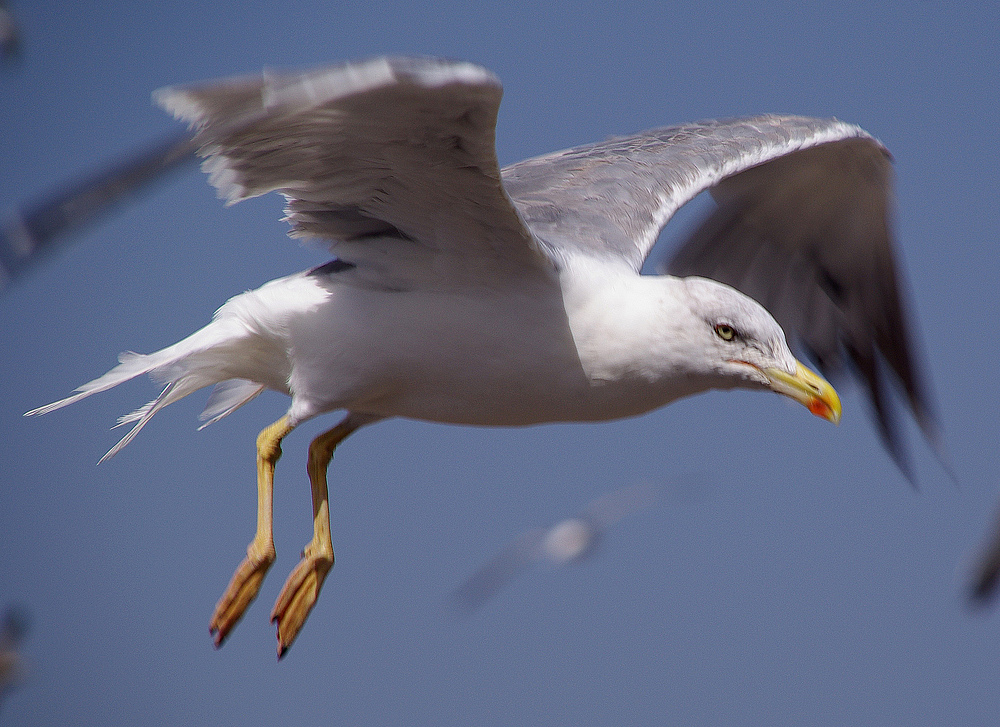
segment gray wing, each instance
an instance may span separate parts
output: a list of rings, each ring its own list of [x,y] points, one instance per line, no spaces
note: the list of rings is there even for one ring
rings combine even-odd
[[[13,14],[6,6],[6,2],[0,2],[0,62],[18,59],[21,53],[21,47],[20,30]]]
[[[288,198],[287,216],[294,236],[318,236],[335,242],[354,242],[373,237],[395,237],[437,250],[541,261],[530,234],[503,190],[494,145],[495,121],[503,89],[493,74],[472,64],[431,59],[381,58],[293,75],[266,73],[262,76],[213,82],[199,87],[164,89],[155,95],[161,106],[193,124],[211,182],[230,203],[276,190]]]
[[[529,228],[555,256],[580,254],[623,259],[638,272],[664,225],[678,208],[704,190],[735,173],[801,149],[842,138],[869,136],[860,128],[837,121],[772,115],[725,121],[710,121],[661,128],[561,151],[517,163],[503,169],[503,184]]]
[[[900,398],[905,401],[934,450],[944,459],[940,437],[917,352],[917,336],[908,316],[895,255],[891,222],[892,188],[891,158],[885,148],[871,138],[861,136],[834,141],[791,153],[721,180],[711,191],[718,207],[682,245],[666,268],[673,275],[701,275],[729,284],[760,302],[776,317],[792,344],[814,360],[824,374],[835,379],[853,372],[866,386],[883,443],[906,476],[913,482],[899,419]]]
[[[188,134],[170,137],[141,150],[133,152],[98,172],[45,194],[39,199],[15,210],[0,226],[0,290],[9,281],[19,276],[71,235],[149,190],[169,172],[194,159],[195,146]]]
[[[476,610],[519,574],[538,561],[544,554],[542,547],[547,531],[541,527],[523,533],[511,542],[499,553],[467,579],[452,595],[452,602],[457,609],[467,614]]]
[[[601,532],[614,525],[624,517],[652,506],[657,500],[657,489],[647,483],[639,484],[609,492],[597,498],[589,503],[580,516],[593,524]]]
[[[893,248],[890,215],[892,196],[891,159],[882,145],[858,127],[835,120],[769,115],[668,127],[551,154],[510,166],[503,171],[506,188],[528,225],[553,256],[584,255],[622,259],[638,272],[664,224],[682,204],[709,188],[719,209],[684,243],[666,269],[673,275],[700,275],[728,283],[761,302],[779,321],[794,346],[804,350],[829,377],[850,369],[866,384],[883,441],[899,466],[910,477],[892,389],[896,383],[921,428],[940,456],[943,450],[916,354],[915,337],[906,314]]]

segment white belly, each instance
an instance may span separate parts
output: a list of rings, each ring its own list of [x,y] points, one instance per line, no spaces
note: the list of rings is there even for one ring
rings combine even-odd
[[[299,302],[289,305],[272,328],[281,333],[273,340],[289,361],[288,391],[294,399],[289,415],[299,421],[336,408],[389,417],[396,416],[447,423],[512,426],[557,421],[604,420],[640,414],[697,390],[679,380],[670,387],[635,373],[630,369],[635,346],[623,346],[624,364],[607,367],[607,361],[581,360],[589,348],[579,340],[593,333],[587,315],[573,308],[568,314],[564,292],[555,281],[540,279],[515,285],[449,290],[390,291],[344,285],[305,276],[293,276],[246,295],[266,295]],[[600,313],[600,325],[605,327],[617,316]],[[273,300],[262,306],[275,311]],[[610,335],[601,329],[602,342]]]
[[[409,292],[394,293],[339,286],[319,309],[293,328],[294,363],[290,387],[295,398],[309,399],[313,406],[452,423],[516,425],[567,418],[561,411],[578,408],[586,380],[559,300],[512,300],[510,296]],[[526,305],[535,306],[533,315],[527,315]]]

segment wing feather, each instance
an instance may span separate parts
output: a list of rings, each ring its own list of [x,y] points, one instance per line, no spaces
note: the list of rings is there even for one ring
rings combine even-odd
[[[638,272],[662,228],[680,206],[730,175],[798,150],[838,139],[869,135],[858,127],[838,121],[789,116],[765,115],[756,117],[670,126],[566,150],[516,163],[503,170],[504,185],[525,222],[554,257],[578,254],[623,259]]]
[[[837,120],[770,115],[667,127],[558,152],[515,164],[502,171],[506,188],[525,221],[554,259],[583,255],[624,262],[638,273],[664,225],[679,207],[707,189],[719,205],[680,248],[665,270],[674,275],[699,275],[727,283],[758,300],[778,319],[793,345],[813,358],[828,377],[851,372],[865,385],[883,442],[904,472],[910,476],[898,412],[900,405],[908,407],[939,457],[945,459],[895,256],[891,225],[892,189],[891,159],[885,148],[861,128]]]
[[[496,117],[502,93],[499,81],[488,71],[472,64],[432,59],[382,58],[297,74],[273,74],[212,83],[199,87],[163,89],[154,96],[163,107],[193,124],[211,182],[229,203],[273,191],[284,193],[293,236],[315,236],[338,242],[362,241],[371,237],[394,237],[439,251],[541,261],[529,232],[502,188],[494,143]]]
[[[814,360],[825,375],[835,379],[850,370],[865,386],[883,442],[901,469],[911,478],[897,399],[909,408],[929,442],[943,459],[942,445],[918,351],[915,330],[905,300],[891,229],[892,171],[889,153],[874,139],[860,137],[832,142],[789,154],[722,180],[711,192],[719,206],[679,249],[665,269],[673,275],[705,275],[730,285],[759,300],[779,321],[792,343]]]

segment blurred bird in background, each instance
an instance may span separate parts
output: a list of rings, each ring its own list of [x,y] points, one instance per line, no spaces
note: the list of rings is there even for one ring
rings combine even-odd
[[[148,191],[169,172],[195,160],[195,147],[189,134],[177,134],[125,155],[105,168],[74,182],[67,183],[18,208],[4,220],[0,229],[0,291],[31,268],[74,234],[127,203],[135,201]]]
[[[610,492],[592,501],[576,516],[563,520],[548,528],[534,528],[519,535],[454,591],[452,601],[459,613],[471,614],[517,576],[535,564],[546,561],[553,566],[561,566],[584,561],[593,556],[609,529],[626,516],[652,506],[657,501],[657,490],[649,484],[641,484]]]

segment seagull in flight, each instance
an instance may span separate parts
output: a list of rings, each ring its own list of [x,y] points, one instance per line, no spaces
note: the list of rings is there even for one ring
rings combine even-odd
[[[461,612],[470,613],[476,610],[521,572],[538,562],[547,562],[555,566],[582,562],[593,556],[608,530],[626,516],[651,506],[656,498],[656,490],[646,483],[609,492],[590,502],[581,513],[561,521],[548,528],[535,528],[520,534],[455,590],[452,601]]]
[[[330,246],[331,261],[236,296],[224,304],[205,327],[154,354],[122,353],[119,365],[61,400],[27,413],[42,415],[146,373],[165,386],[158,397],[118,421],[133,427],[104,457],[118,453],[162,408],[199,389],[214,386],[202,416],[206,425],[226,416],[269,388],[292,398],[286,413],[257,438],[258,520],[255,534],[209,622],[216,646],[221,645],[256,596],[275,556],[272,534],[272,487],[282,441],[297,425],[327,412],[343,412],[340,422],[310,442],[307,459],[315,530],[272,609],[280,659],[299,633],[334,562],[326,472],[336,447],[357,429],[391,417],[470,425],[523,426],[550,422],[602,421],[634,416],[712,388],[776,391],[836,424],[842,407],[833,386],[793,357],[785,332],[827,371],[853,370],[866,382],[885,442],[902,462],[892,413],[906,405],[932,442],[935,431],[899,292],[890,226],[891,164],[887,150],[864,130],[839,120],[773,115],[665,127],[561,151],[499,169],[493,135],[503,88],[492,72],[469,63],[426,58],[380,58],[300,73],[273,73],[162,90],[154,96],[161,106],[189,124],[210,181],[229,204],[276,190],[285,196],[292,237],[317,237]],[[661,229],[678,207],[709,189],[719,207],[681,248],[668,275],[639,275]]]

